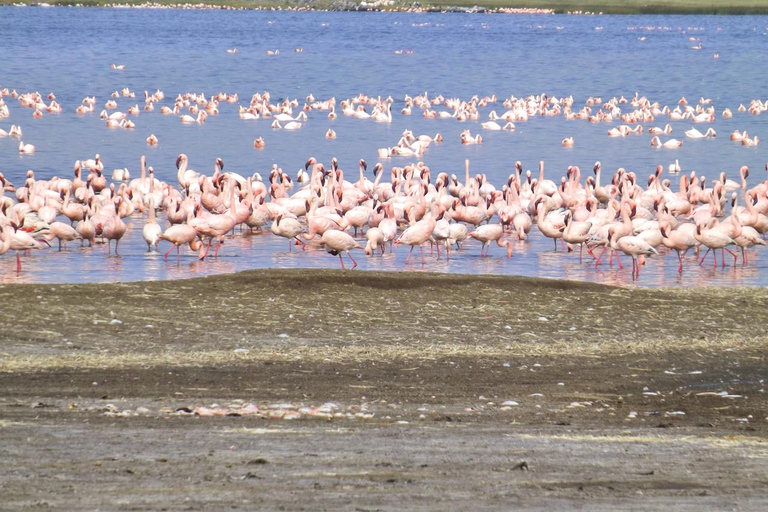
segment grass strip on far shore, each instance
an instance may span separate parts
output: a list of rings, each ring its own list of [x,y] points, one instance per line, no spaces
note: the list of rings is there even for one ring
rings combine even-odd
[[[350,11],[361,10],[402,11],[414,12],[435,11],[535,13],[618,14],[643,14],[666,15],[686,14],[741,15],[768,15],[768,3],[763,0],[713,0],[706,2],[699,0],[543,0],[441,0],[409,2],[401,0],[212,0],[205,2],[183,2],[164,0],[153,2],[126,0],[111,2],[100,0],[60,0],[23,2],[16,0],[0,0],[0,5],[49,5],[103,7],[144,7],[149,8],[166,7],[212,9],[273,9]]]

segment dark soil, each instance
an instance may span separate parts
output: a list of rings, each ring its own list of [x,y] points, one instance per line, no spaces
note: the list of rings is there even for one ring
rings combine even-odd
[[[444,510],[521,509],[646,510],[768,509],[768,402],[765,395],[768,291],[760,289],[655,290],[621,289],[578,283],[510,278],[367,273],[301,270],[252,272],[185,281],[99,285],[17,285],[0,287],[0,469],[1,509],[116,510]]]

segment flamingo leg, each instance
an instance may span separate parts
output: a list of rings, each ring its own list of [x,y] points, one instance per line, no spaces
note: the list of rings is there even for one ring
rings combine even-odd
[[[357,263],[349,252],[347,252],[348,256],[349,256],[353,263],[353,269],[357,267],[358,265]]]
[[[708,248],[704,255],[701,259],[699,263],[699,265],[703,264],[704,261],[711,250],[711,248]]]
[[[411,248],[405,262],[406,266],[407,265],[410,257],[411,257],[412,252],[415,246],[411,246]]]
[[[177,245],[176,247],[177,251],[177,265],[180,265],[180,246]]]
[[[342,270],[345,270],[344,262],[343,261],[342,255],[343,254],[339,253],[340,263],[341,261],[341,266]]]
[[[715,249],[714,251],[712,251],[714,263],[714,267],[713,267],[716,271],[717,267],[716,252],[716,250]]]
[[[422,263],[423,266],[425,263],[424,255],[423,250],[423,244],[419,246],[420,248]]]
[[[19,253],[17,250],[16,254],[17,268],[17,272],[20,272],[22,267],[21,266],[21,262]]]
[[[682,253],[679,251],[677,251],[679,260],[679,264],[678,273],[681,274],[682,274],[683,270],[683,264]]]
[[[603,256],[607,249],[607,246],[604,246],[603,249],[598,257],[597,257],[595,265],[595,267],[596,269],[598,265],[602,263],[601,260],[602,256]]]
[[[205,259],[207,256],[209,252],[210,247],[212,242],[212,238],[211,238],[208,243],[206,247],[206,250],[202,258],[200,259]]]
[[[738,254],[733,252],[729,250],[727,250],[733,257],[734,258],[734,262],[733,266],[735,267],[737,262],[738,256]],[[742,249],[743,251],[743,248]]]
[[[217,240],[217,243],[215,248],[214,257],[217,258],[220,247],[222,243],[221,240]]]
[[[168,256],[169,254],[173,249],[175,247],[178,249],[178,248],[179,247],[174,245],[176,244],[172,244],[171,247],[168,252],[165,253],[164,256],[165,261],[167,262]]]
[[[118,255],[118,251],[119,239],[116,240],[115,254]]]
[[[582,261],[583,247],[583,243],[580,243],[579,245],[580,249],[579,258],[579,262],[581,265]]]

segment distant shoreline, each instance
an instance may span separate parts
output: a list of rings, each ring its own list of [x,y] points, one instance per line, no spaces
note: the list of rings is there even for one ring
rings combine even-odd
[[[142,1],[112,2],[101,0],[34,2],[22,2],[10,0],[0,0],[0,6],[35,7],[88,7],[203,10],[254,10],[323,11],[404,12],[420,13],[431,12],[453,12],[457,13],[541,15],[554,14],[597,15],[607,14],[666,15],[768,15],[768,4],[760,5],[756,0],[721,0],[693,3],[683,0],[629,0],[619,5],[592,0],[444,0],[413,2],[401,0],[215,0],[208,2],[176,2],[172,1],[146,2]]]

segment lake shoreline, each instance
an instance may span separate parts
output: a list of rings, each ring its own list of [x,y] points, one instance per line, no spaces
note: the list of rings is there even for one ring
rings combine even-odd
[[[7,462],[0,470],[6,506],[14,510],[46,506],[69,510],[181,509],[180,505],[208,511],[246,507],[303,509],[309,502],[344,511],[354,504],[382,509],[463,510],[491,507],[582,509],[586,499],[609,511],[631,503],[662,510],[670,501],[711,510],[726,504],[759,509],[767,503],[756,475],[764,474],[768,423],[763,380],[767,332],[762,318],[768,299],[765,289],[645,290],[541,279],[301,269],[253,271],[186,280],[112,284],[0,286],[0,324],[14,327],[0,330],[0,422]]]
[[[558,14],[581,15],[768,15],[768,6],[732,3],[692,5],[684,2],[678,4],[666,2],[632,2],[619,5],[605,5],[598,2],[574,2],[566,4],[556,0],[549,2],[498,2],[494,0],[458,2],[465,5],[398,2],[394,0],[357,1],[351,0],[336,0],[272,2],[267,0],[227,0],[204,3],[166,2],[121,2],[113,3],[100,0],[36,2],[15,2],[11,0],[0,0],[0,6],[35,7],[79,7],[212,10],[316,11],[359,12],[457,13],[480,14],[546,15]]]

